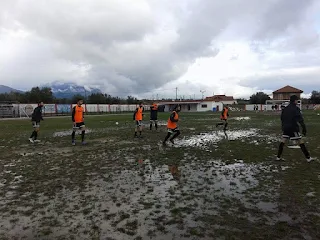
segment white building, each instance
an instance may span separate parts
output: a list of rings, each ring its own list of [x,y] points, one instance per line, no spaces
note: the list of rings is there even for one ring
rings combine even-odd
[[[164,105],[165,106],[164,111],[167,112],[171,111],[175,105],[180,105],[181,107],[181,111],[184,112],[193,112],[220,111],[222,110],[224,105],[229,105],[238,103],[237,102],[237,101],[233,99],[233,97],[222,95],[216,95],[214,96],[205,98],[204,100],[188,100],[166,101],[157,103],[160,105]]]
[[[205,101],[207,101],[220,102],[224,105],[230,105],[237,104],[237,101],[232,97],[234,96],[218,95],[213,95],[215,96],[207,97],[205,99]]]

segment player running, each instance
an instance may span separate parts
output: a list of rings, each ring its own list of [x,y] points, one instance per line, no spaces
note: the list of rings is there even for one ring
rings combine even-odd
[[[83,101],[84,100],[80,99],[77,102],[77,104],[74,108],[73,106],[72,115],[73,128],[72,135],[72,145],[76,145],[75,138],[75,134],[77,130],[81,130],[81,135],[82,145],[85,145],[86,143],[84,140],[85,136],[85,132],[84,113],[84,108],[82,107]]]
[[[228,114],[229,111],[228,106],[225,106],[221,114],[220,118],[222,122],[216,124],[216,128],[217,127],[221,125],[225,125],[224,126],[223,130],[225,131],[227,130],[228,122],[227,120],[229,116],[229,112]]]
[[[32,118],[31,118],[33,129],[34,129],[29,139],[30,143],[39,142],[41,141],[37,139],[39,130],[40,130],[40,121],[42,121],[44,120],[42,116],[42,108],[44,105],[43,101],[42,103],[41,101],[36,108],[34,110],[32,114]]]
[[[136,138],[138,137],[137,133],[139,130],[139,137],[142,138],[142,123],[143,117],[144,113],[143,115],[144,110],[143,105],[144,104],[140,103],[138,108],[135,111],[133,116],[133,120],[135,120],[136,125],[135,129],[135,133],[134,137]]]
[[[154,123],[155,127],[156,131],[158,128],[158,105],[155,103],[153,103],[150,107],[150,129],[151,131]]]
[[[277,158],[278,161],[281,160],[281,157],[285,143],[289,141],[290,140],[294,140],[299,142],[300,147],[306,158],[308,162],[310,162],[314,159],[311,158],[309,153],[302,139],[302,137],[299,130],[299,126],[298,124],[299,122],[302,128],[302,133],[305,137],[307,132],[303,117],[302,117],[300,109],[297,106],[298,96],[294,95],[290,97],[290,104],[282,110],[281,117],[283,135],[282,137],[282,141],[279,146]]]
[[[170,140],[171,143],[174,144],[174,139],[180,135],[180,131],[178,128],[179,115],[177,114],[179,113],[181,109],[180,109],[179,105],[176,105],[168,120],[167,125],[168,132],[166,137],[165,138],[164,142],[163,140],[163,145],[166,145],[167,140],[170,138],[173,133],[175,133],[174,134]]]

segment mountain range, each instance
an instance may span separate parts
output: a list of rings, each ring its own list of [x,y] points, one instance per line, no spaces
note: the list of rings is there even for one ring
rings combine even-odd
[[[22,93],[22,91],[15,89],[12,88],[7,86],[1,85],[0,86],[0,94],[14,92],[18,92]]]
[[[95,88],[87,86],[82,86],[74,83],[70,83],[60,82],[56,81],[58,82],[55,82],[43,85],[42,87],[50,87],[52,91],[54,96],[57,98],[66,98],[68,99],[73,97],[74,95],[79,94],[83,96],[88,96],[92,94],[93,93],[101,93],[101,91],[99,88]]]
[[[52,83],[46,84],[39,87],[50,87],[55,98],[65,98],[69,99],[73,97],[74,95],[79,94],[83,96],[88,96],[92,94],[93,93],[101,93],[101,91],[99,88],[95,88],[87,86],[82,86],[77,84],[71,83],[58,82],[54,82]],[[14,92],[18,92],[23,93],[23,91],[17,90],[7,86],[1,85],[0,86],[0,94]]]

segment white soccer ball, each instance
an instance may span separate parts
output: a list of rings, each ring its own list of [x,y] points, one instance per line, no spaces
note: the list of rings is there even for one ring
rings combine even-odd
[[[120,123],[116,122],[116,126],[117,125]]]
[[[320,116],[320,113],[316,114],[319,116]]]

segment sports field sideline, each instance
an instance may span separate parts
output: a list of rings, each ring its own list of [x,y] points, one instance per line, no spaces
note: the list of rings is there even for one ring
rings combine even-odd
[[[229,130],[226,137],[221,128],[214,127],[219,118],[219,113],[180,113],[181,119],[180,125],[181,135],[174,146],[163,147],[161,143],[166,134],[166,123],[169,113],[159,113],[161,127],[158,132],[148,130],[148,115],[145,116],[144,139],[134,139],[134,122],[131,114],[98,116],[86,116],[85,122],[89,132],[86,136],[87,146],[71,146],[71,137],[72,125],[71,118],[47,118],[41,125],[39,137],[43,142],[36,144],[29,144],[28,138],[32,130],[31,122],[27,119],[13,121],[7,120],[0,121],[1,134],[0,145],[0,239],[182,239],[320,239],[320,134],[320,117],[313,111],[303,111],[307,129],[307,146],[316,161],[308,163],[299,149],[284,148],[284,162],[274,162],[281,133],[279,113],[266,113],[230,112]]]

